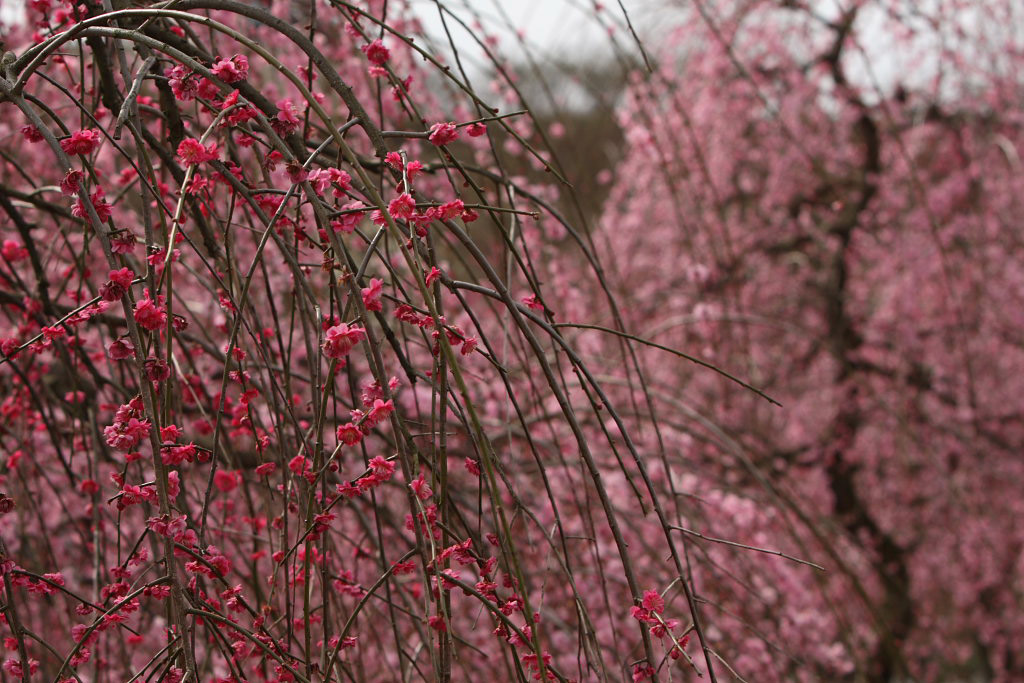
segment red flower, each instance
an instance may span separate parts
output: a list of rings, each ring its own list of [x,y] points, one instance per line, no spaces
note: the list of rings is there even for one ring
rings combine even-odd
[[[204,147],[200,141],[194,138],[187,138],[182,140],[177,149],[178,159],[184,164],[189,166],[216,160],[219,157],[217,143],[211,143]]]
[[[382,280],[376,278],[371,279],[369,287],[362,288],[361,293],[364,305],[368,311],[382,311],[381,294],[382,296]]]
[[[407,193],[402,193],[388,204],[388,213],[396,220],[408,219],[412,217],[416,207],[414,199]]]
[[[241,477],[239,472],[235,471],[217,470],[214,474],[213,481],[215,486],[222,492],[226,493],[235,489],[238,485]]]
[[[116,271],[110,271],[109,275],[110,279],[100,287],[99,291],[100,295],[103,300],[113,302],[121,299],[127,291],[130,286],[135,274],[130,268],[123,268]]]
[[[25,125],[20,130],[27,142],[34,143],[44,140],[44,137],[38,129],[33,125]]]
[[[162,359],[154,358],[150,358],[145,361],[144,367],[144,371],[147,379],[153,382],[159,382],[164,381],[170,377],[170,369],[167,363]]]
[[[664,612],[664,600],[658,591],[654,590],[646,590],[642,599],[642,608],[659,614]]]
[[[120,360],[131,357],[134,353],[134,348],[130,341],[126,340],[117,340],[112,342],[108,348],[108,355],[113,360]]]
[[[530,310],[545,311],[544,306],[539,299],[536,294],[531,294],[520,299]]]
[[[27,248],[21,246],[16,242],[12,240],[5,240],[0,251],[0,256],[10,263],[14,263],[23,260],[28,257],[28,252]]]
[[[277,467],[276,463],[272,462],[268,462],[260,465],[255,468],[255,471],[258,476],[268,476],[274,472]]]
[[[187,67],[180,64],[168,69],[164,72],[167,77],[174,96],[177,100],[188,101],[194,100],[198,90],[198,81]]]
[[[72,196],[78,192],[81,181],[84,175],[81,171],[75,170],[69,170],[59,184],[62,193],[68,196]]]
[[[325,340],[322,346],[325,355],[330,358],[339,359],[347,355],[355,345],[365,337],[365,330],[357,327],[350,327],[346,322],[325,330]]]
[[[90,198],[91,203],[98,217],[101,222],[108,220],[112,214],[112,207],[104,198],[105,193],[102,188],[97,187],[92,194]],[[87,219],[89,215],[87,208],[81,195],[76,201],[71,210],[72,215],[79,218]]]
[[[244,80],[247,76],[249,68],[248,58],[243,55],[236,55],[230,59],[223,59],[216,61],[210,70],[220,79],[227,83],[232,83]]]
[[[632,678],[633,683],[638,683],[641,681],[647,680],[651,678],[655,675],[655,671],[654,666],[637,664],[634,667]]]
[[[431,127],[428,139],[431,143],[437,146],[441,146],[452,143],[459,138],[459,132],[454,122],[448,122],[446,123],[436,123]]]
[[[441,205],[436,210],[436,215],[439,220],[449,220],[460,217],[465,213],[465,207],[463,201],[457,199]]]
[[[382,456],[376,456],[369,461],[369,467],[372,472],[372,476],[379,482],[389,480],[395,471],[396,466],[394,462],[388,460]]]
[[[150,425],[148,420],[140,420],[135,417],[130,417],[127,422],[118,422],[103,429],[106,442],[109,446],[123,452],[131,451],[148,432]]]
[[[126,289],[130,286],[136,274],[129,268],[125,267],[115,271],[110,271],[109,276],[110,280],[115,283]]]
[[[421,500],[425,500],[431,497],[433,492],[422,473],[421,473],[418,478],[413,481],[410,486],[416,496]]]
[[[390,51],[385,47],[380,39],[378,39],[367,45],[362,46],[361,49],[364,53],[370,62],[379,66],[383,66],[388,60],[390,56]]]
[[[286,98],[277,102],[278,112],[275,118],[271,122],[274,129],[279,135],[286,136],[295,131],[301,123],[301,122],[294,104],[291,99]]]
[[[66,154],[73,155],[88,155],[98,147],[100,142],[100,132],[94,129],[84,129],[75,132],[70,137],[60,141],[60,146]]]
[[[147,290],[146,297],[140,300],[135,304],[134,317],[137,323],[144,328],[150,331],[155,331],[160,329],[166,325],[167,317],[166,309],[163,304],[163,298],[161,295],[156,302],[149,298]]]
[[[365,422],[370,427],[374,426],[384,419],[394,411],[394,404],[392,400],[385,401],[381,399],[375,399],[373,406],[366,416]]]
[[[350,422],[346,424],[339,426],[336,433],[338,440],[345,444],[350,446],[358,444],[362,440],[363,436],[362,432],[352,423]]]

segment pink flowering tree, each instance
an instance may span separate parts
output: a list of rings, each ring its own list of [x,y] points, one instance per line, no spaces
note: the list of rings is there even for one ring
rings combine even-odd
[[[1018,679],[1024,561],[1018,494],[1021,256],[1015,238],[1022,140],[1013,2],[986,20],[943,1],[921,14],[880,0],[822,12],[799,3],[704,3],[672,8],[643,47],[628,16],[594,5],[590,17],[610,31],[609,51],[637,67],[619,112],[625,146],[602,178],[611,194],[593,226],[550,142],[574,131],[540,125],[513,69],[496,53],[493,28],[437,5],[450,44],[429,44],[405,2],[191,0],[157,3],[31,1],[24,22],[6,29],[0,69],[0,412],[0,559],[4,680],[195,682],[397,680],[890,680]],[[463,61],[472,52],[492,61],[487,81]]]
[[[1005,29],[1021,20],[1020,7],[1005,3],[984,17],[958,2],[938,2],[920,11],[889,2],[840,3],[826,10],[811,3],[696,2],[680,12],[653,56],[660,66],[634,80],[620,120],[627,141],[603,218],[591,238],[620,308],[609,307],[576,277],[564,278],[557,298],[562,316],[630,332],[665,348],[637,349],[639,372],[608,371],[626,390],[617,396],[653,418],[641,443],[665,500],[672,500],[689,549],[689,576],[716,653],[707,664],[748,680],[1018,680],[1024,673],[1019,650],[1022,564],[1020,414],[1022,256],[1018,234],[1024,141],[1019,35]],[[673,364],[664,349],[684,350],[753,384],[783,404],[781,410],[743,387],[696,365]],[[579,330],[575,342],[599,358],[621,357],[620,341],[598,330]],[[779,559],[772,563],[726,541],[777,551],[821,564],[824,572]],[[664,594],[677,576],[652,562],[650,581]],[[550,283],[565,267],[553,258]],[[630,369],[629,354],[611,367]],[[678,594],[671,610],[685,609]]]

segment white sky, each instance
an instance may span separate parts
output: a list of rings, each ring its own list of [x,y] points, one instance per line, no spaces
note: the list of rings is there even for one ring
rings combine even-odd
[[[476,14],[482,17],[486,25],[501,34],[507,26],[506,17],[518,29],[522,29],[530,42],[548,49],[572,50],[604,38],[602,30],[593,20],[595,0],[442,0],[445,6],[468,21]],[[443,36],[443,29],[434,0],[410,0],[413,10],[423,20],[428,32]],[[0,20],[7,21],[23,16],[25,0],[0,0]],[[617,0],[603,0],[608,14],[621,18]],[[627,8],[639,4],[637,0],[623,0]]]
[[[622,23],[622,14],[616,0],[501,0],[443,0],[443,5],[468,23],[479,17],[492,34],[503,36],[502,53],[510,55],[516,53],[515,40],[508,31],[509,24],[521,32],[530,48],[538,54],[554,52],[584,54],[589,50],[607,49],[607,34],[595,18],[603,13],[595,11],[595,4],[605,4],[603,14],[617,23]],[[444,29],[434,0],[409,0],[415,14],[421,19],[428,34],[444,39]],[[25,0],[0,0],[0,21],[10,22],[24,16]],[[636,22],[637,6],[646,4],[649,0],[622,0]],[[449,27],[456,39],[465,33],[454,23],[449,20]]]
[[[607,26],[618,23],[624,29],[625,23],[617,0],[442,0],[444,6],[469,24],[476,18],[480,19],[490,34],[502,36],[501,54],[512,56],[521,51],[509,25],[517,31],[535,57],[547,54],[574,55],[581,59],[598,52],[606,53],[609,48]],[[410,0],[414,13],[421,19],[428,34],[446,40],[442,23],[435,0]],[[650,4],[650,0],[623,0],[634,24],[644,24],[642,7]],[[464,43],[458,39],[466,34],[449,18],[449,29],[461,48]],[[627,44],[633,40],[622,28],[616,30],[617,38]],[[595,9],[595,5],[604,5],[602,10]]]
[[[510,20],[513,26],[524,33],[530,42],[556,47],[558,42],[565,42],[568,48],[570,44],[582,42],[586,37],[601,37],[593,19],[588,21],[581,8],[591,15],[595,13],[589,0],[574,1],[562,0],[443,0],[443,5],[461,17],[468,19],[478,14],[489,28],[496,29],[507,27],[506,20]],[[429,31],[442,31],[436,3],[432,0],[412,0],[411,4],[415,13],[423,20]]]
[[[444,6],[469,25],[480,19],[489,35],[501,37],[496,52],[506,60],[521,62],[526,49],[532,57],[541,61],[556,56],[585,61],[598,55],[605,57],[612,54],[607,27],[615,25],[614,40],[631,55],[636,55],[636,46],[625,25],[624,16],[618,0],[440,0]],[[922,65],[900,64],[906,50],[891,44],[883,32],[868,30],[862,33],[874,44],[869,46],[877,76],[885,83],[900,74],[906,78],[908,67],[917,72],[919,80],[923,80]],[[672,3],[667,0],[621,0],[640,36],[649,36],[669,23]],[[426,34],[436,39],[438,50],[448,54],[447,41],[436,0],[408,0],[415,14],[423,23]],[[482,53],[465,30],[449,17],[448,27],[471,74],[480,72]],[[1024,23],[1024,0],[1009,16],[998,19],[985,30],[1003,29],[996,42],[1022,43],[1021,28]],[[0,21],[10,22],[23,16],[25,0],[0,0]],[[959,27],[968,29],[979,23],[978,16],[972,16],[969,2],[961,13]],[[825,14],[832,14],[838,4],[846,4],[844,0],[812,0],[817,8]],[[857,81],[863,76],[860,59],[852,59],[851,74]],[[940,0],[921,0],[922,10]],[[870,16],[861,20],[870,25]],[[517,32],[523,39],[522,44],[516,37]],[[976,9],[984,5],[980,0]]]
[[[20,18],[23,14],[24,0],[0,0],[0,22],[10,23]]]

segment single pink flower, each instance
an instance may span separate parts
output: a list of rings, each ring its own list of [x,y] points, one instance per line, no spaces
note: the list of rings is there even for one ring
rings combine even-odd
[[[92,129],[83,129],[73,133],[70,137],[60,141],[60,146],[66,154],[73,155],[81,155],[86,156],[95,150],[99,145],[101,138],[99,131]]]

